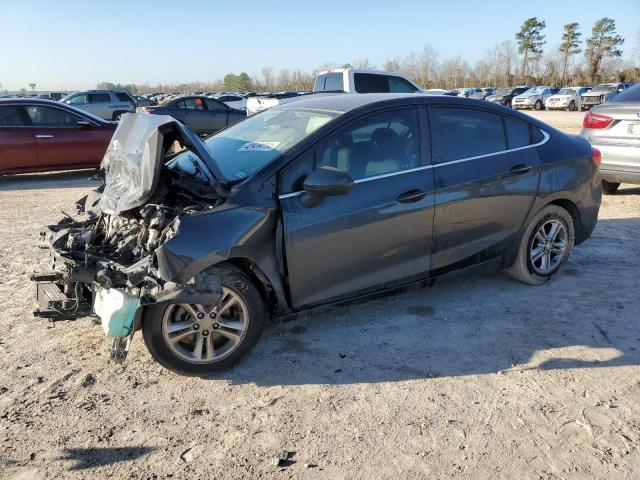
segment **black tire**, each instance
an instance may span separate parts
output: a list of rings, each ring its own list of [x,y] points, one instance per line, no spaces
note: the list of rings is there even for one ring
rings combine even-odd
[[[609,195],[614,194],[618,189],[620,185],[620,183],[605,181],[607,180],[603,180],[602,183],[602,189],[604,194]]]
[[[534,105],[534,109],[537,111],[539,111],[543,109],[543,106],[541,101],[539,99]]]
[[[559,206],[555,205],[547,205],[532,219],[525,229],[520,241],[516,257],[512,265],[506,269],[507,273],[513,278],[519,281],[532,285],[540,285],[553,280],[561,273],[571,253],[575,243],[575,233],[573,221],[571,216],[566,210]],[[566,230],[565,248],[556,266],[547,274],[539,274],[534,267],[530,257],[530,251],[535,238],[540,228],[547,224],[551,221],[557,221],[561,223]]]
[[[573,101],[571,101],[567,108],[567,111],[575,111],[576,109],[575,102]]]
[[[254,347],[261,335],[265,321],[265,307],[257,288],[243,272],[235,267],[227,266],[223,267],[213,267],[207,271],[205,275],[216,275],[220,280],[222,285],[240,297],[248,309],[248,326],[244,335],[234,350],[220,359],[205,363],[192,363],[183,359],[169,347],[162,331],[162,319],[169,305],[158,305],[145,308],[142,317],[142,330],[144,341],[153,358],[164,367],[178,374],[189,376],[206,376],[221,372],[231,367]]]
[[[122,114],[126,113],[128,112],[122,111],[115,111],[112,115],[112,120],[115,121],[119,121]]]

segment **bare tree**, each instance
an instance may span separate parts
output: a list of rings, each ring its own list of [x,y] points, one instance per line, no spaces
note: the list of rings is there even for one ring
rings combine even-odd
[[[274,86],[274,80],[273,67],[267,66],[266,66],[262,68],[262,75],[264,79],[264,85],[267,91],[272,91]]]

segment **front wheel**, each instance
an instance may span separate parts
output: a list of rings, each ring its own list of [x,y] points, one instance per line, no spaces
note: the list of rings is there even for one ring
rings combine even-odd
[[[211,269],[208,273],[219,277],[222,288],[222,296],[211,305],[165,304],[149,307],[144,311],[142,321],[143,338],[148,349],[155,360],[166,368],[179,374],[191,376],[205,376],[220,372],[229,368],[252,349],[260,337],[264,323],[265,309],[259,293],[251,281],[239,269],[222,267]]]
[[[575,111],[576,109],[575,103],[572,101],[571,101],[567,108],[567,111]]]
[[[619,189],[620,183],[603,180],[602,183],[602,189],[604,194],[610,195],[614,193]]]
[[[574,225],[570,214],[560,206],[554,205],[548,205],[539,212],[531,221],[526,228],[519,245],[515,261],[507,270],[510,276],[517,280],[533,285],[539,285],[555,279],[563,269],[572,251],[575,241]]]
[[[534,108],[537,112],[538,111],[542,110],[543,106],[541,101],[539,100],[534,104]]]

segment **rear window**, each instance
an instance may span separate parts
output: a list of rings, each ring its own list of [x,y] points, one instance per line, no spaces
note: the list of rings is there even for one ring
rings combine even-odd
[[[15,106],[0,106],[0,127],[5,127],[24,126],[24,124],[20,111],[19,107]]]
[[[319,75],[316,79],[314,86],[314,92],[331,91],[344,91],[343,78],[343,73],[333,73],[327,74]]]
[[[129,95],[123,92],[116,92],[116,94],[115,94],[118,99],[119,100],[125,102],[131,102]]]
[[[640,102],[640,84],[639,84],[625,90],[614,97],[613,102]]]

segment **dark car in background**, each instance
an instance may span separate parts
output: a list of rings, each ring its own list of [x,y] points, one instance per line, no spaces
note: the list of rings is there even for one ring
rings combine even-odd
[[[640,184],[640,85],[636,85],[619,93],[607,102],[594,106],[584,116],[581,135],[602,153],[602,162],[600,173],[603,183],[603,191],[607,194],[612,194],[618,189],[621,183]]]
[[[485,97],[485,100],[492,103],[498,103],[504,106],[508,107],[512,107],[512,102],[513,98],[527,91],[529,87],[525,86],[521,86],[517,87],[513,87],[501,88],[491,95]]]
[[[0,100],[0,174],[4,174],[97,167],[101,161],[116,127],[115,123],[106,121],[85,112],[52,100],[27,99]]]
[[[246,118],[246,111],[232,108],[222,102],[212,98],[204,96],[182,96],[157,106],[139,107],[137,111],[146,113],[162,115],[169,115],[188,127],[197,134],[202,135],[206,135],[214,133]]]
[[[140,328],[151,355],[165,367],[185,375],[207,375],[228,367],[245,355],[258,340],[267,317],[280,317],[393,289],[427,284],[444,274],[474,267],[489,269],[505,268],[515,279],[533,285],[548,283],[560,274],[574,246],[589,238],[595,226],[601,199],[598,152],[583,138],[567,135],[529,116],[488,102],[434,95],[378,94],[334,95],[299,100],[261,112],[204,140],[165,117],[156,124],[138,114],[125,117],[113,139],[139,137],[142,143],[130,145],[131,153],[149,150],[144,146],[171,145],[178,139],[186,148],[176,154],[160,149],[141,166],[122,152],[113,152],[110,170],[106,171],[104,190],[91,192],[87,219],[72,225],[62,222],[44,229],[42,246],[52,250],[54,271],[37,275],[40,317],[70,319],[97,312],[107,333],[115,337],[113,351],[120,355],[129,347],[132,334]],[[147,121],[147,136],[128,131]],[[124,185],[146,186],[124,192]],[[113,305],[126,306],[114,312]]]

